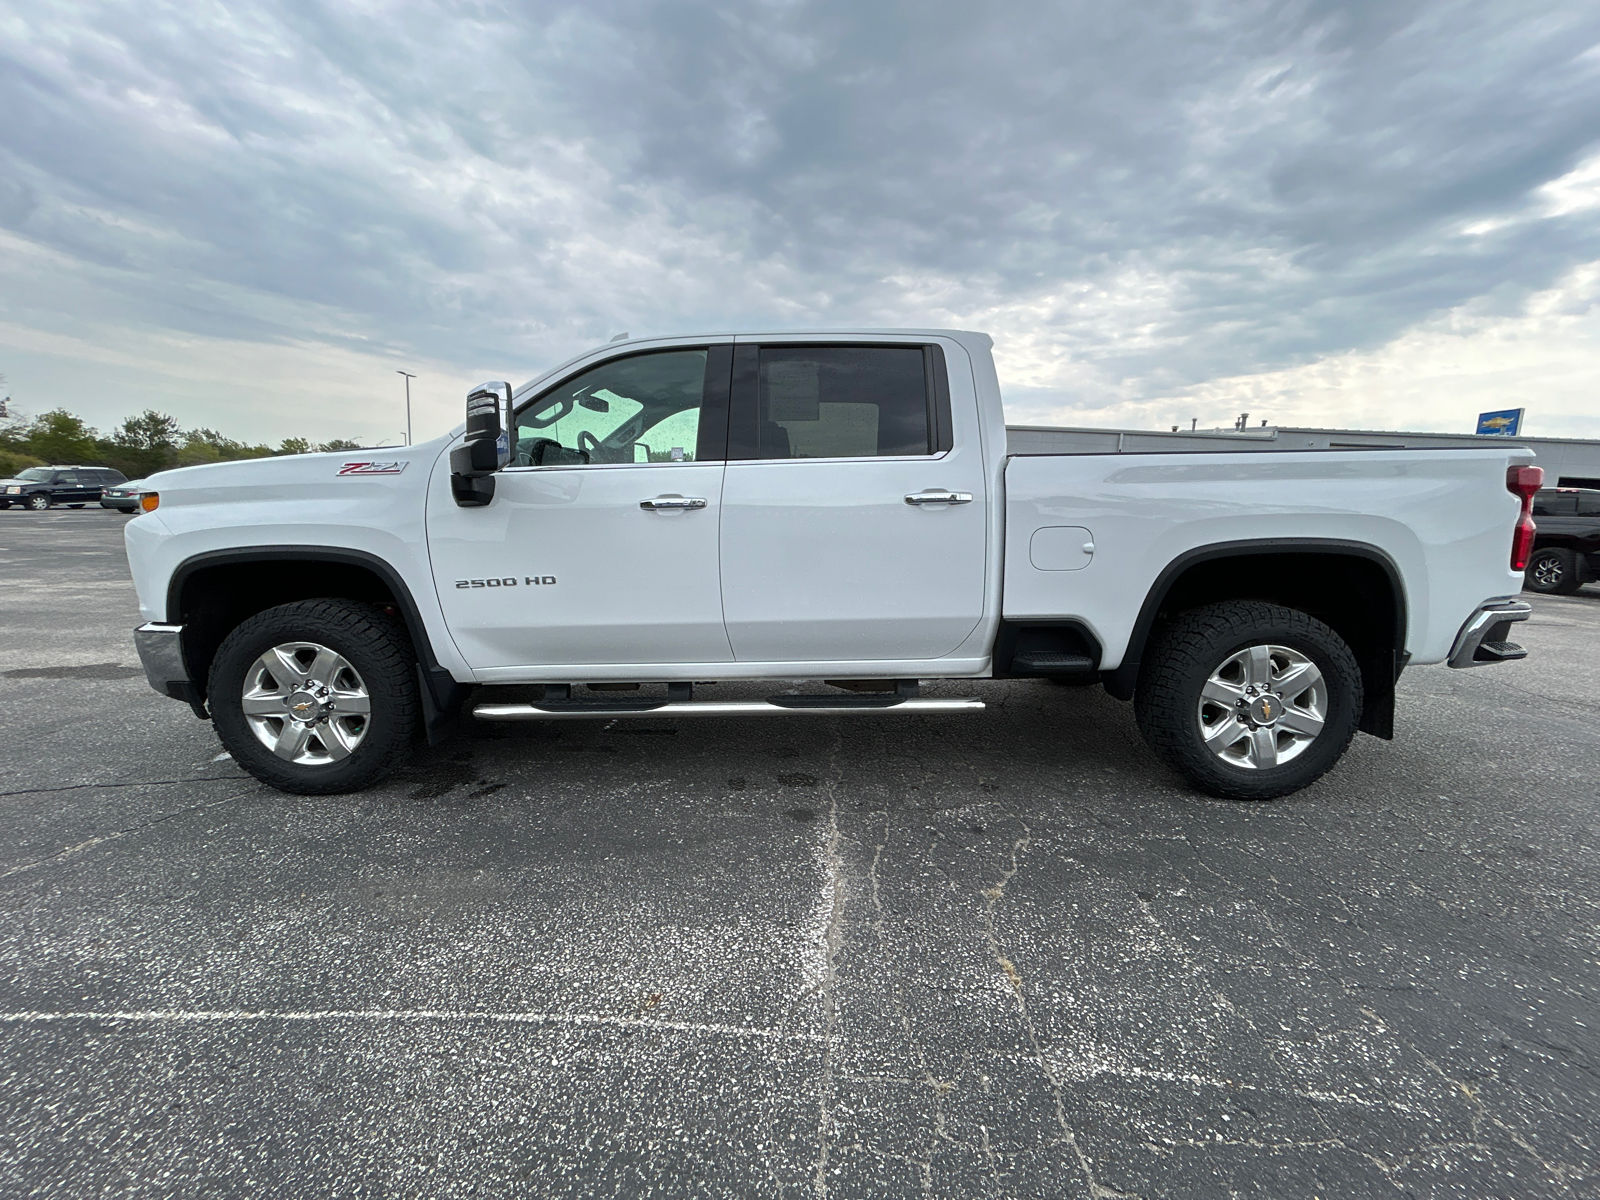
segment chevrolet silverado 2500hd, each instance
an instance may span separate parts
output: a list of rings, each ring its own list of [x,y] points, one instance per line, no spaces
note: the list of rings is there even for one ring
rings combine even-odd
[[[1524,656],[1507,634],[1531,609],[1516,598],[1534,533],[1529,508],[1542,476],[1527,448],[1013,455],[987,336],[954,330],[671,337],[606,345],[520,387],[486,383],[467,398],[467,422],[445,438],[405,448],[295,456],[193,467],[156,476],[125,538],[146,624],[134,636],[152,686],[210,719],[237,763],[272,786],[300,793],[337,793],[374,782],[420,738],[439,739],[464,707],[480,720],[953,713],[983,708],[979,699],[919,695],[918,681],[1032,677],[1099,683],[1128,701],[1152,750],[1204,792],[1264,800],[1302,788],[1336,763],[1356,731],[1391,737],[1396,679],[1407,664],[1475,666]],[[696,681],[815,680],[814,691],[750,701],[696,699]]]

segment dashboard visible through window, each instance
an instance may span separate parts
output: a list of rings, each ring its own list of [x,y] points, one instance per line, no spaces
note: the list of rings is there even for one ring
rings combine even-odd
[[[700,420],[707,373],[708,349],[669,350],[635,355],[600,364],[539,397],[517,412],[513,466],[570,466],[696,462],[700,445]]]

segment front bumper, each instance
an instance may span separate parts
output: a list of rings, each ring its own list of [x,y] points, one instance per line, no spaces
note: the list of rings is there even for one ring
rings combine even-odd
[[[199,696],[189,675],[184,657],[182,641],[183,626],[158,623],[148,623],[134,629],[135,645],[151,687],[162,694],[189,703],[199,716],[205,717],[203,700]]]
[[[1526,601],[1506,599],[1486,602],[1478,607],[1459,632],[1447,661],[1451,668],[1467,668],[1497,662],[1510,661],[1526,657],[1527,650],[1507,640],[1511,625],[1528,619],[1533,609]]]

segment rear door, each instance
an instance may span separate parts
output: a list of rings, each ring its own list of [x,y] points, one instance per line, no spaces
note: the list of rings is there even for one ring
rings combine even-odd
[[[976,434],[976,400],[968,388],[953,408],[944,348],[939,343],[791,343],[773,340],[736,346],[721,535],[722,602],[729,640],[738,662],[852,662],[940,658],[959,647],[982,618],[988,503],[983,459]]]
[[[86,498],[87,485],[83,481],[81,472],[75,470],[57,472],[55,482],[51,489],[54,503],[61,504],[83,502]]]

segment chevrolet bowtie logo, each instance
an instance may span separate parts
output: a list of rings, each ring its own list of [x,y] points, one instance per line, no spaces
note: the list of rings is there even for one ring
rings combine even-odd
[[[1268,720],[1272,719],[1273,713],[1272,707],[1269,701],[1263,701],[1262,710],[1262,714],[1264,719]]]

